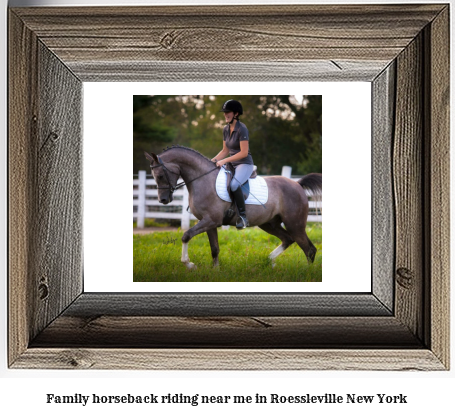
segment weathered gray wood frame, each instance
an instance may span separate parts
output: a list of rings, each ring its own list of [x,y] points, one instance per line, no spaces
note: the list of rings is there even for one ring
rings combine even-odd
[[[226,7],[18,8],[9,11],[9,362],[10,368],[179,369],[306,369],[447,370],[449,366],[449,5],[293,6],[240,7],[233,16]],[[120,80],[189,81],[270,81],[359,80],[371,82],[373,98],[372,293],[358,294],[103,294],[85,293],[83,287],[82,198],[82,82]]]

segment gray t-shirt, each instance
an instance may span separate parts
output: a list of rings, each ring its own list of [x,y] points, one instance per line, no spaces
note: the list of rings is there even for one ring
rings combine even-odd
[[[232,156],[240,152],[240,141],[249,141],[248,131],[245,125],[239,121],[237,121],[233,132],[230,135],[230,125],[226,125],[223,130],[223,139],[226,143],[226,145],[229,150],[230,156]],[[245,158],[232,162],[234,167],[241,164],[249,164],[254,165],[253,160],[249,149],[248,154]]]

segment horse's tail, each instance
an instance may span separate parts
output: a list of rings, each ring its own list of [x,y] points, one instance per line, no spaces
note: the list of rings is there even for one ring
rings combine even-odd
[[[322,200],[322,174],[318,173],[311,173],[301,178],[297,181],[303,188],[308,190],[312,193],[309,193],[313,201],[317,202],[316,212],[320,213],[321,206],[320,203]]]
[[[313,197],[317,197],[322,195],[322,174],[318,173],[311,173],[309,174],[304,176],[297,181],[303,188],[311,191]]]

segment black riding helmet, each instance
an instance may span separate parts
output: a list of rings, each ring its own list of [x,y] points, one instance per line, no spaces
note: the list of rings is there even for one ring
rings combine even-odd
[[[243,108],[240,102],[231,99],[231,100],[226,101],[223,105],[222,110],[219,112],[234,112],[234,114],[237,113],[240,115],[244,114],[243,113]]]

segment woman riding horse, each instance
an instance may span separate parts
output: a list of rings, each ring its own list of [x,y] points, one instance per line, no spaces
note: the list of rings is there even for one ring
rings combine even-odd
[[[236,229],[244,229],[250,225],[246,216],[245,202],[243,192],[241,186],[246,182],[253,172],[254,166],[253,159],[249,150],[249,139],[247,126],[239,121],[239,116],[243,114],[243,109],[240,102],[231,99],[225,102],[220,112],[224,112],[226,124],[223,130],[223,148],[212,160],[216,165],[220,167],[229,162],[232,164],[235,170],[235,174],[230,184],[230,188],[234,196],[234,200],[238,209],[239,217],[236,223]],[[230,157],[224,158],[229,154]]]
[[[231,185],[240,216],[236,224],[238,230],[250,225],[258,227],[281,240],[281,245],[268,255],[273,267],[277,257],[295,242],[304,252],[310,264],[314,261],[317,250],[306,234],[306,227],[309,209],[307,190],[318,196],[322,193],[322,175],[313,173],[308,174],[296,181],[280,176],[269,176],[264,178],[267,186],[268,196],[267,202],[262,206],[249,205],[249,221],[246,217],[244,196],[241,187],[249,178],[254,168],[253,160],[249,151],[248,130],[238,117],[244,113],[239,101],[229,100],[224,103],[221,111],[225,113],[226,126],[223,131],[223,148],[212,161],[195,150],[181,146],[174,146],[163,151],[161,155],[144,153],[150,163],[150,167],[157,185],[159,202],[166,204],[172,202],[174,191],[183,186],[187,187],[189,195],[189,206],[193,214],[199,221],[182,235],[182,261],[188,269],[195,269],[195,264],[189,260],[188,245],[192,238],[204,232],[208,234],[214,266],[219,266],[219,247],[217,230],[224,222],[224,214],[229,204],[216,195],[216,178],[219,172],[218,166],[222,166],[228,162],[233,162],[235,173]],[[183,179],[182,183],[177,184],[179,177]],[[216,161],[217,167],[212,164]]]

